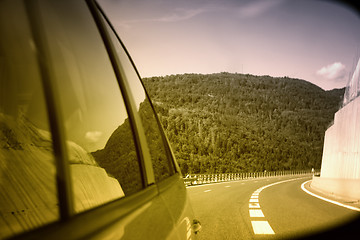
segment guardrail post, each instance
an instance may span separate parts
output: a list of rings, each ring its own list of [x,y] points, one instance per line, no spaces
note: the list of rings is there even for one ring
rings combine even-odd
[[[320,170],[309,169],[305,170],[294,170],[272,171],[249,172],[233,173],[229,173],[195,174],[187,174],[184,178],[184,182],[186,186],[193,185],[197,185],[210,183],[217,182],[234,181],[246,179],[265,178],[280,176],[285,176],[289,175],[293,176],[298,175],[316,175],[320,174]]]

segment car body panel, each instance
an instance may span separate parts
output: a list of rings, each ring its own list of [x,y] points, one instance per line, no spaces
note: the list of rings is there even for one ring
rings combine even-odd
[[[0,43],[0,62],[12,59],[5,67],[9,67],[9,78],[5,74],[0,75],[0,83],[2,87],[11,79],[9,98],[0,97],[0,143],[5,146],[0,151],[0,162],[4,168],[0,168],[0,175],[9,180],[0,182],[0,187],[8,198],[6,202],[0,200],[0,227],[2,231],[0,238],[26,239],[193,239],[195,236],[191,229],[193,214],[181,174],[163,130],[134,65],[125,48],[95,1],[54,1],[30,0],[28,1],[2,1],[0,5],[4,9],[11,8],[11,14],[3,16],[10,18],[21,12],[21,23],[27,25],[24,29],[15,23],[7,22],[0,25],[4,41]],[[97,67],[90,61],[79,61],[81,54],[80,49],[88,46],[88,56],[97,61],[105,62],[114,72],[113,82],[120,90],[118,95],[122,98],[119,111],[126,111],[127,117],[107,141],[108,146],[112,138],[117,145],[122,139],[116,139],[115,132],[125,128],[130,129],[118,136],[127,137],[129,142],[134,141],[136,152],[131,155],[139,165],[141,187],[128,194],[125,184],[108,172],[110,168],[99,164],[98,156],[84,147],[74,134],[78,129],[69,132],[69,126],[76,121],[84,122],[84,126],[74,125],[80,128],[85,127],[89,118],[84,115],[92,106],[86,107],[85,97],[90,87],[90,77],[83,67]],[[32,64],[29,71],[37,74],[27,76],[38,81],[35,91],[29,86],[30,82],[25,75],[28,71],[21,72],[17,68],[22,66],[24,60]],[[30,111],[34,101],[42,104],[42,118],[49,122],[44,125],[39,120],[39,111]],[[91,55],[98,47],[108,57]],[[87,137],[91,136],[95,139],[101,135],[94,129]],[[157,146],[163,148],[162,159],[158,158]],[[18,145],[8,142],[16,137],[22,141]],[[25,98],[17,92],[28,87]],[[99,76],[99,92],[105,82]],[[24,116],[16,112],[18,108],[26,110]],[[81,87],[73,78],[79,78],[84,83]],[[157,129],[157,136],[152,136],[151,128]],[[50,209],[55,215],[49,217],[46,209]],[[76,46],[75,41],[81,41],[85,44]],[[24,87],[19,87],[16,82],[25,83]],[[127,141],[124,142],[120,149],[125,149]],[[138,102],[139,90],[142,99]],[[13,224],[10,218],[18,221]],[[8,165],[17,162],[11,166],[10,172]],[[162,168],[166,169],[162,177]],[[22,121],[19,116],[27,119]],[[132,88],[134,82],[137,87]]]

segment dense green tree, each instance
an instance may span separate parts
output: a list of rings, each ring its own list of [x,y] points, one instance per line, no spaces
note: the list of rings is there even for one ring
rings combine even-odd
[[[333,120],[334,113],[338,110],[344,93],[344,89],[337,89],[326,91],[304,80],[287,78],[275,78],[268,76],[255,76],[247,74],[233,74],[225,72],[205,75],[197,74],[186,74],[147,78],[143,79],[146,88],[150,94],[183,173],[208,173],[288,170],[320,168],[323,145],[324,133]]]

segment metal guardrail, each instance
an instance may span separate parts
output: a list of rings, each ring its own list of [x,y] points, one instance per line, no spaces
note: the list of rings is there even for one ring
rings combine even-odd
[[[234,173],[212,174],[188,174],[184,177],[184,181],[186,186],[194,185],[198,185],[212,183],[235,181],[246,179],[263,178],[294,175],[319,175],[321,170],[304,170],[292,171],[272,171],[268,172],[266,171],[262,172],[242,173]]]

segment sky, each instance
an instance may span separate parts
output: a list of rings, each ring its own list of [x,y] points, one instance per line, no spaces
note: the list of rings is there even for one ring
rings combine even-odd
[[[287,77],[302,79],[313,83],[325,90],[345,87],[353,71],[360,56],[360,19],[359,14],[346,6],[331,2],[318,0],[132,0],[97,0],[101,6],[128,50],[136,65],[141,77],[163,76],[173,74],[194,73],[207,74],[221,72],[239,73],[257,75],[269,75],[275,77]]]

